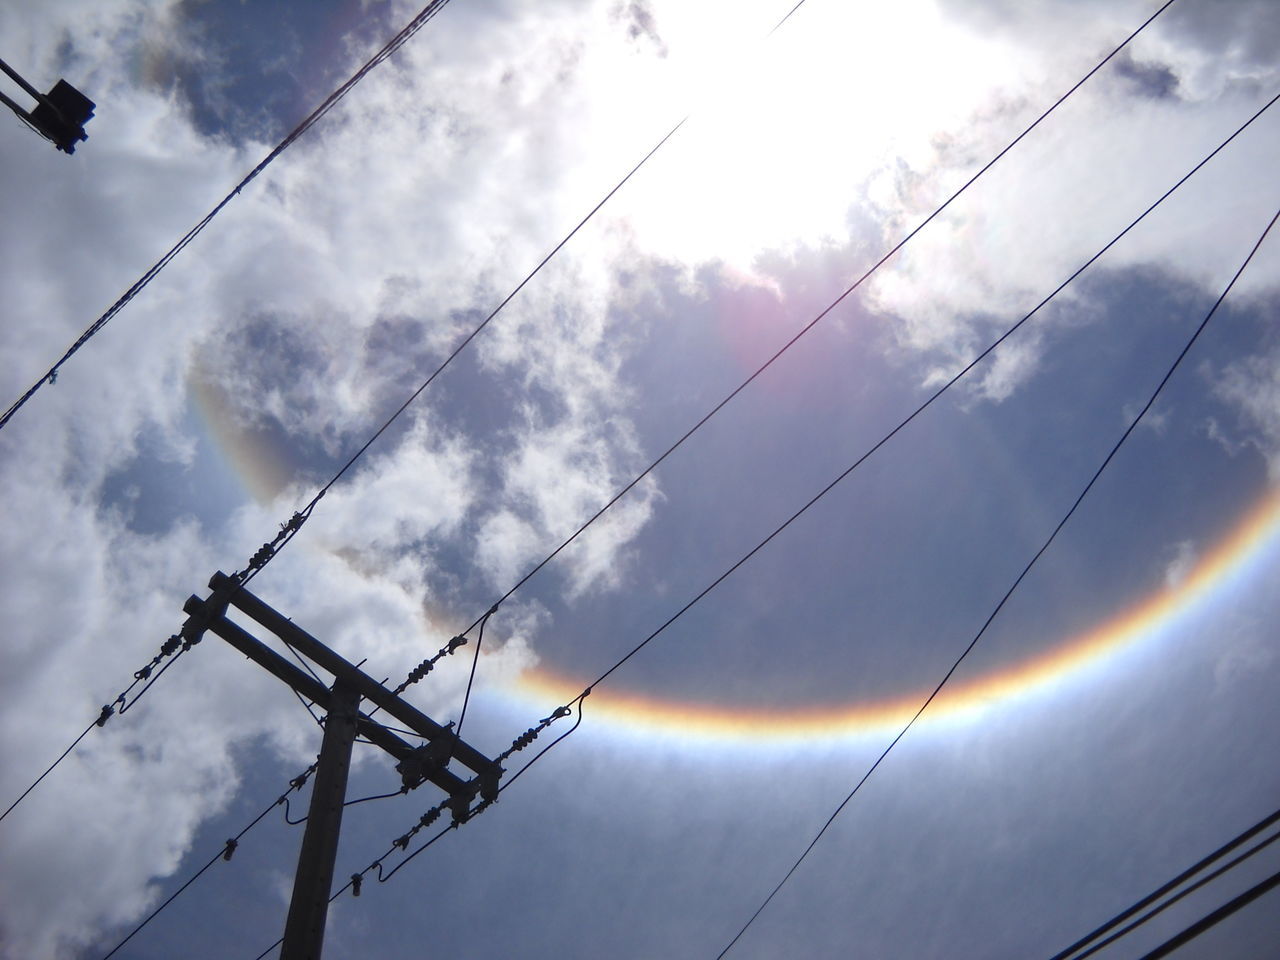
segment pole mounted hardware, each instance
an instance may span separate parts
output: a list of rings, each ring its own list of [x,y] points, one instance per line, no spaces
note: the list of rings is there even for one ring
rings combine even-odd
[[[442,725],[419,711],[254,595],[234,578],[219,572],[208,583],[213,592],[206,600],[192,595],[183,607],[189,617],[181,633],[194,643],[207,629],[327,712],[322,747],[316,767],[310,805],[283,942],[281,960],[320,960],[352,748],[357,735],[370,741],[392,755],[406,791],[429,781],[449,795],[446,803],[456,823],[468,820],[479,804],[491,803],[497,797],[502,769],[500,763],[485,756],[455,735],[452,722]],[[225,615],[232,606],[335,679],[330,688],[270,648]],[[359,709],[366,699],[427,741],[415,747]],[[450,768],[455,761],[471,775],[464,776]]]
[[[33,110],[27,111],[6,95],[0,92],[0,100],[34,130],[54,144],[57,150],[73,155],[76,144],[88,138],[83,126],[93,117],[97,105],[64,79],[59,79],[49,93],[43,95],[4,61],[0,59],[0,69],[12,79],[37,102]]]

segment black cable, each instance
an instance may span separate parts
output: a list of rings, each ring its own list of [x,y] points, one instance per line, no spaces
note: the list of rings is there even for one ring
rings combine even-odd
[[[485,616],[481,618],[479,625],[479,632],[473,655],[473,659],[459,719],[453,734],[455,740],[460,740],[474,680],[483,639],[485,626],[488,620],[497,610],[496,606],[488,611]]]
[[[1166,883],[1055,955],[1049,960],[1067,960],[1074,954],[1162,897],[1258,834],[1280,821],[1280,808],[1200,860]]]
[[[299,788],[316,768],[314,763],[303,774],[291,781],[288,790],[268,806],[237,834],[226,842],[220,850],[193,875],[144,919],[133,928],[128,935],[102,958],[107,960],[115,954],[219,860],[230,860],[240,840],[276,807],[282,803],[287,804],[287,794]]]
[[[96,720],[88,725],[71,743],[53,763],[32,783],[22,793],[0,816],[0,822],[10,814],[42,781],[50,773],[66,758],[89,732],[98,725]]]
[[[564,550],[638,484],[661,464],[686,441],[867,280],[1009,152],[1077,90],[1142,32],[1176,0],[1167,0],[1155,12],[962,185],[939,206],[892,247],[864,273],[751,374],[713,407],[658,457],[618,492],[570,536],[528,572],[493,605],[501,605]],[[778,25],[784,23],[802,4],[797,4]],[[480,623],[478,618],[465,633]]]
[[[1095,954],[1149,921],[1191,894],[1239,866],[1280,839],[1280,832],[1266,838],[1225,864],[1179,892],[1111,935],[1101,940],[1080,954],[1075,955],[1074,960],[1082,960]]]
[[[371,801],[391,798],[404,795],[407,791],[405,787],[396,791],[388,793],[368,796],[353,800],[344,801],[344,807]]]
[[[528,769],[562,741],[577,730],[583,720],[583,706],[585,699],[591,692],[589,687],[585,692],[579,695],[572,703],[577,705],[577,717],[572,727],[549,744],[533,757],[504,783],[499,787],[499,794],[509,787]]]
[[[1140,411],[1131,421],[1070,507],[1001,598],[975,635],[915,713],[877,758],[838,806],[784,876],[733,938],[718,955],[717,960],[725,956],[788,881],[845,807],[933,701],[976,645],[1022,582],[1068,522],[1131,434],[1151,407],[1248,265],[1280,216],[1278,209],[1239,268],[1185,344]]]
[[[85,728],[46,770],[29,785],[23,792],[0,816],[1,822],[57,767],[64,761],[94,727],[102,727],[113,715],[126,713],[150,688],[159,678],[189,647],[179,636],[172,636],[162,645],[160,650],[147,665],[134,673],[134,680],[109,704],[103,706],[98,717]],[[129,694],[145,680],[145,685],[130,701]],[[160,670],[153,673],[155,667],[167,659]]]
[[[270,165],[279,155],[313,126],[371,71],[388,58],[440,11],[450,0],[433,0],[420,12],[376,54],[330,95],[296,127],[209,212],[154,264],[105,312],[86,329],[57,362],[0,417],[1,430],[15,414],[45,383],[54,381],[61,366],[117,314],[173,260],[244,188]]]
[[[1139,960],[1158,960],[1182,946],[1280,884],[1280,872],[1277,872],[1227,903],[1144,956]]]
[[[596,679],[591,686],[598,684],[607,678],[652,641],[825,496],[965,376],[1134,228],[1280,99],[1277,94],[1186,174],[1024,316],[1009,328],[849,466],[747,553],[714,580],[666,621]]]

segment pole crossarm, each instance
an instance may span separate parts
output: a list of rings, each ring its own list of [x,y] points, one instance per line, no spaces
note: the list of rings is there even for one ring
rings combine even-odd
[[[441,725],[402,699],[222,572],[217,572],[208,583],[214,592],[207,600],[192,595],[183,607],[190,617],[183,634],[211,631],[304,697],[328,711],[333,703],[332,690],[281,656],[247,630],[226,618],[227,606],[234,607],[293,648],[299,654],[334,677],[426,740],[425,746],[415,747],[361,711],[356,718],[357,735],[373,742],[395,758],[407,790],[429,781],[450,795],[459,813],[478,794],[483,800],[496,796],[503,767],[454,735],[452,724]],[[475,775],[467,780],[449,769],[450,760],[455,760]]]
[[[242,581],[218,572],[209,581],[210,597],[190,596],[183,607],[188,616],[180,634],[186,644],[193,645],[209,630],[304,697],[325,710],[323,745],[316,762],[311,802],[282,943],[281,960],[320,960],[352,751],[356,736],[362,736],[395,757],[404,793],[429,780],[449,796],[435,809],[450,808],[456,826],[497,800],[503,767],[461,740],[450,723],[443,726],[425,715],[247,590]],[[306,671],[298,668],[226,615],[232,606],[288,645],[303,661]],[[359,709],[365,699],[399,720],[427,742],[415,747]],[[331,687],[311,675],[307,660],[334,676]],[[448,767],[455,759],[474,775],[464,779]]]

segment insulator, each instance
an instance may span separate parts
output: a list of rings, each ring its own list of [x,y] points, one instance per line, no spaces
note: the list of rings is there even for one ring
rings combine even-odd
[[[100,715],[95,722],[98,727],[102,727],[105,723],[115,712],[114,708],[110,705],[103,705]]]
[[[439,819],[442,810],[438,807],[433,807],[425,813],[420,819],[419,826],[425,828],[429,826]]]
[[[182,638],[178,635],[172,635],[161,645],[161,656],[171,656],[178,648],[182,642]]]
[[[361,894],[361,889],[363,878],[361,874],[357,873],[351,876],[352,893],[353,897],[359,897]]]
[[[226,841],[226,845],[222,857],[222,859],[229,862],[238,846],[238,842],[235,838],[230,838]]]

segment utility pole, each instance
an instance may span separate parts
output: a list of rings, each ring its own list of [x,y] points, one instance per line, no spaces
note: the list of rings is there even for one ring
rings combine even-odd
[[[353,742],[357,735],[369,740],[396,758],[404,790],[429,781],[447,792],[454,822],[465,822],[471,814],[473,800],[491,801],[497,797],[502,767],[459,739],[449,725],[439,725],[245,589],[237,580],[219,572],[208,582],[214,593],[208,598],[189,597],[183,610],[190,615],[183,627],[183,636],[196,642],[208,629],[326,712],[322,747],[316,766],[310,806],[282,945],[281,960],[320,960]],[[289,645],[295,652],[335,677],[331,688],[324,685],[225,616],[230,605]],[[358,709],[363,699],[369,701],[428,741],[416,748]],[[448,767],[454,759],[474,774],[465,780]],[[448,649],[464,644],[466,639],[455,638]]]
[[[88,138],[83,126],[93,117],[96,105],[65,80],[60,78],[48,94],[42,94],[4,61],[0,59],[0,69],[12,79],[38,103],[30,113],[5,94],[0,93],[0,100],[36,132],[52,142],[58,150],[72,155],[77,143]]]

